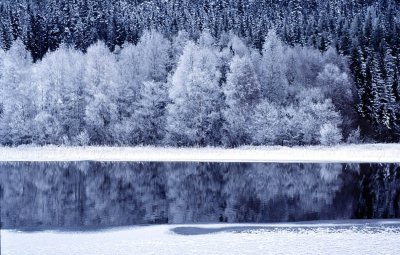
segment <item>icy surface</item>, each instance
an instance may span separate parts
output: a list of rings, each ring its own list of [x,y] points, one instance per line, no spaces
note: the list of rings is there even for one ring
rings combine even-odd
[[[232,224],[216,225],[162,225],[121,228],[99,231],[59,231],[25,232],[4,230],[0,231],[2,236],[1,242],[2,254],[7,255],[66,254],[70,255],[79,254],[95,255],[100,254],[164,254],[256,254],[397,254],[400,249],[400,228],[399,221],[380,222],[368,223],[364,222],[358,223],[351,222],[347,223],[283,224]]]
[[[84,160],[103,161],[186,161],[191,162],[195,161],[204,162],[340,162],[344,163],[357,162],[378,162],[395,163],[400,162],[400,144],[363,144],[361,145],[340,145],[332,147],[319,146],[299,147],[282,147],[278,146],[264,147],[244,147],[232,149],[214,148],[189,148],[135,147],[59,147],[55,146],[39,147],[26,146],[10,148],[11,147],[0,147],[0,161],[80,161]]]

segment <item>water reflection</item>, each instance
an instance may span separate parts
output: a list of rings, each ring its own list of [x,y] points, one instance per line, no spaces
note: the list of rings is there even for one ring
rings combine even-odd
[[[1,224],[3,228],[51,227],[103,227],[152,223],[242,222],[271,222],[330,219],[373,218],[389,218],[400,217],[400,166],[396,164],[275,164],[253,163],[120,163],[76,162],[74,163],[0,163]]]

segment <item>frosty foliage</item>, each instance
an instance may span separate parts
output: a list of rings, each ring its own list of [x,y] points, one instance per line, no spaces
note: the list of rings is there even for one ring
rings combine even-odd
[[[361,132],[359,126],[358,128],[353,130],[349,135],[347,138],[346,142],[350,144],[357,144],[362,142],[361,136]]]
[[[262,96],[260,84],[257,77],[252,63],[249,57],[246,55],[242,57],[234,56],[230,65],[230,71],[227,76],[227,80],[225,88],[226,100],[227,107],[224,112],[224,116],[226,121],[225,126],[225,132],[228,136],[225,140],[225,144],[230,145],[239,145],[251,143],[250,119],[254,112],[255,107],[259,104]]]
[[[229,32],[217,40],[207,30],[200,34],[197,41],[190,40],[186,31],[180,31],[171,41],[155,30],[144,31],[137,44],[126,43],[112,51],[102,40],[89,46],[85,54],[66,45],[48,53],[39,61],[34,62],[21,41],[16,41],[8,51],[0,51],[0,143],[4,145],[35,144],[108,145],[234,146],[253,144],[278,144],[282,145],[333,144],[347,138],[354,128],[353,84],[350,78],[346,60],[331,49],[324,53],[307,47],[285,45],[273,29],[269,31],[261,52],[247,45],[242,38]]]
[[[32,131],[34,123],[33,120],[35,118],[36,112],[34,101],[31,96],[34,95],[34,87],[30,85],[30,80],[32,68],[32,59],[30,54],[25,48],[24,44],[20,40],[16,40],[13,45],[2,57],[2,73],[0,83],[0,99],[2,107],[2,110],[0,126],[0,135],[3,143],[32,143]]]
[[[219,64],[219,60],[216,50],[211,47],[212,39],[208,33],[200,38],[201,46],[190,41],[185,48],[177,67],[176,71],[172,77],[171,86],[170,97],[172,101],[169,106],[168,115],[168,139],[172,144],[179,145],[198,145],[202,146],[209,145],[216,145],[220,140],[220,128],[222,121],[221,117],[222,97],[222,91],[219,83],[221,74],[218,68]]]
[[[330,123],[327,123],[322,126],[320,130],[320,141],[322,145],[326,145],[329,146],[337,144],[341,142],[342,138],[342,136],[339,129],[337,127]]]
[[[288,81],[285,75],[287,69],[290,68],[286,63],[286,48],[277,36],[275,30],[270,30],[266,38],[265,42],[263,46],[262,55],[260,66],[261,71],[260,75],[260,79],[262,86],[262,94],[270,101],[279,102],[287,90]]]

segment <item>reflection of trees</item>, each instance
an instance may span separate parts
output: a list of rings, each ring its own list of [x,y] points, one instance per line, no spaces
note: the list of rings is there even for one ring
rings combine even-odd
[[[148,164],[144,165],[138,164],[82,163],[48,164],[31,163],[21,164],[8,164],[0,166],[0,182],[5,191],[2,200],[2,218],[5,226],[97,226],[126,225],[138,223],[144,223],[165,222],[166,209],[165,188],[163,171],[158,170],[158,164]]]
[[[338,164],[262,164],[248,165],[244,164],[227,172],[228,180],[224,188],[228,198],[226,214],[229,222],[246,221],[287,221],[305,219],[317,219],[322,218],[320,214],[325,207],[330,206],[335,195],[342,185],[342,180],[338,178],[342,171],[342,166]]]
[[[169,205],[169,223],[199,222],[217,222],[223,213],[223,198],[221,195],[222,179],[224,168],[214,167],[217,165],[210,163],[189,164],[183,163],[172,164],[168,170],[167,181]]]
[[[362,175],[360,181],[360,193],[356,215],[358,218],[389,218],[400,217],[400,165],[396,164],[375,164],[371,165],[367,164],[362,164],[360,166]]]
[[[1,201],[2,207],[2,220],[5,226],[9,225],[14,226],[31,226],[42,225],[46,226],[57,225],[70,225],[71,223],[80,224],[82,221],[84,209],[82,202],[85,195],[82,189],[84,177],[83,172],[78,169],[76,164],[52,164],[44,163],[40,164],[18,163],[12,164],[4,164],[0,165],[0,183],[4,191]]]
[[[265,164],[231,163],[111,163],[81,162],[79,163],[0,163],[0,190],[2,223],[3,227],[68,226],[99,226],[128,225],[144,223],[167,223],[212,222],[224,221],[233,222],[257,222],[347,218],[400,217],[400,176],[399,165],[363,165],[319,164]]]

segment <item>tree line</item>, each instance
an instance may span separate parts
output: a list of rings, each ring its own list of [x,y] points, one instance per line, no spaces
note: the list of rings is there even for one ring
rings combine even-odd
[[[356,141],[360,139],[355,108],[356,96],[347,61],[332,48],[324,53],[312,48],[299,46],[292,47],[284,44],[273,30],[267,35],[261,52],[255,48],[247,46],[240,37],[230,34],[217,41],[209,32],[203,32],[197,41],[191,40],[187,32],[181,31],[171,41],[155,30],[145,31],[137,44],[127,43],[111,52],[104,42],[100,41],[90,46],[85,53],[63,44],[56,50],[48,53],[40,60],[33,62],[31,55],[22,42],[17,40],[8,51],[1,52],[0,63],[1,107],[0,142],[5,145],[33,144],[102,145],[160,145],[183,146],[228,146],[277,144],[283,145],[325,144],[330,145],[345,141]]]
[[[266,37],[270,31],[275,31],[278,38],[286,45],[297,48],[305,47],[315,49],[325,54],[329,51],[336,50],[338,54],[347,60],[349,66],[347,74],[354,85],[355,96],[350,107],[356,109],[354,120],[364,138],[387,142],[397,142],[400,138],[400,88],[399,84],[400,60],[400,7],[399,0],[357,0],[353,1],[335,0],[223,0],[219,1],[209,0],[190,1],[186,0],[156,1],[132,0],[105,1],[89,0],[46,0],[42,1],[22,0],[1,0],[0,5],[0,47],[6,51],[10,50],[16,40],[20,40],[32,56],[34,62],[40,61],[48,52],[52,52],[61,47],[72,48],[86,53],[94,43],[101,40],[111,52],[117,52],[126,44],[137,45],[147,31],[156,30],[172,43],[182,30],[191,41],[198,41],[204,31],[208,31],[218,42],[222,42],[232,34],[236,34],[250,48],[262,52]],[[225,71],[230,68],[221,69],[221,81],[225,82]],[[171,63],[165,72],[169,73],[176,67]],[[176,66],[179,56],[169,57]]]

